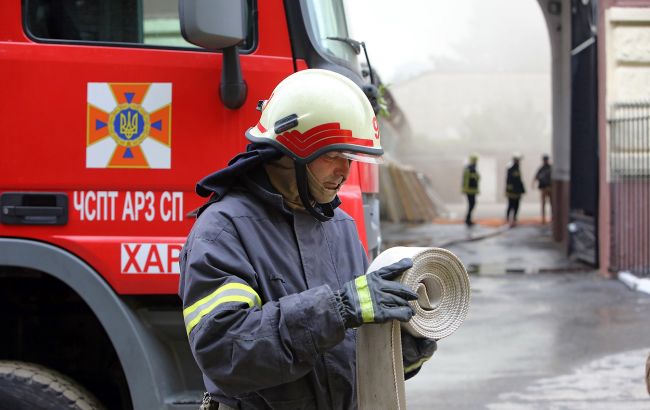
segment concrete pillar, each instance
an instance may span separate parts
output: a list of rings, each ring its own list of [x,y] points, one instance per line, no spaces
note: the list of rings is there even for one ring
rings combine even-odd
[[[547,24],[551,51],[552,99],[552,148],[553,180],[553,235],[555,240],[567,244],[567,229],[569,206],[570,161],[571,99],[571,0],[538,0]]]

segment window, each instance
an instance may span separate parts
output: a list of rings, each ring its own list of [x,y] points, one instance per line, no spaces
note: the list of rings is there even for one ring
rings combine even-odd
[[[358,63],[357,56],[358,50],[354,50],[351,45],[340,40],[349,38],[345,10],[342,0],[308,0],[305,2],[307,9],[309,23],[308,25],[312,33],[312,37],[316,42],[318,47],[330,55],[347,62],[353,67],[358,67]]]
[[[26,29],[28,34],[36,40],[112,43],[129,43],[150,46],[198,48],[184,39],[181,34],[178,12],[178,0],[25,0],[24,5]],[[239,46],[241,52],[249,52],[254,50],[256,21],[256,0],[248,0],[249,16],[247,39]]]

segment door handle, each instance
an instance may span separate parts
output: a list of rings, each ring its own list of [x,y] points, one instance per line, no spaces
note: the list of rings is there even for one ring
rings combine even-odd
[[[2,212],[7,215],[18,216],[59,216],[63,215],[64,209],[63,207],[59,207],[53,206],[54,207],[40,206],[13,206],[9,205],[2,208]]]
[[[0,223],[11,225],[66,225],[68,218],[68,199],[66,194],[60,193],[20,192],[5,192],[0,197]]]

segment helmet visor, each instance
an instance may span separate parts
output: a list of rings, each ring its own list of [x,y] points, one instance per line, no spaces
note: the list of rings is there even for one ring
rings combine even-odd
[[[355,152],[341,151],[334,151],[327,154],[334,154],[339,157],[344,158],[351,160],[356,161],[373,164],[381,164],[384,162],[382,157]]]

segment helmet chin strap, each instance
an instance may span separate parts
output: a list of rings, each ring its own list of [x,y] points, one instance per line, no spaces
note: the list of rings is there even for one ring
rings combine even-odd
[[[308,212],[317,219],[322,222],[330,221],[334,214],[334,210],[330,204],[319,204],[322,212],[315,208],[312,204],[310,197],[307,173],[307,165],[296,162],[295,165],[295,170],[298,192],[303,205]]]

